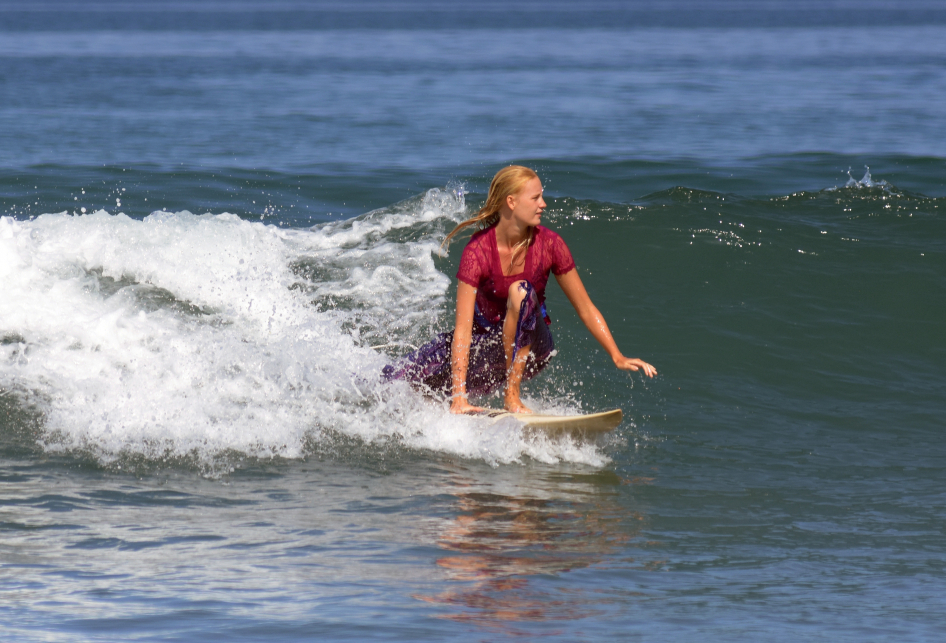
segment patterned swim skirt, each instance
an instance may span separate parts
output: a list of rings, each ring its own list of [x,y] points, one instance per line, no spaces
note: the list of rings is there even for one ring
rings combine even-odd
[[[381,369],[385,380],[406,380],[428,395],[442,399],[448,398],[452,393],[451,353],[454,330],[438,335],[430,342],[392,364]],[[470,397],[484,396],[504,387],[506,382],[506,360],[502,339],[503,319],[491,325],[476,307],[467,378],[467,392]],[[554,344],[549,328],[544,304],[540,304],[532,285],[526,282],[527,293],[520,309],[514,346],[516,351],[523,346],[531,347],[523,378],[531,379],[547,365],[554,350]]]

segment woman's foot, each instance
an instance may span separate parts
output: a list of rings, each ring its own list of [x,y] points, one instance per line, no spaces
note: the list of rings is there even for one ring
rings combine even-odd
[[[474,406],[469,404],[465,396],[457,396],[453,398],[451,405],[450,413],[455,414],[475,415],[484,412],[483,408]]]
[[[516,413],[531,414],[534,412],[523,404],[519,398],[512,399],[506,398],[504,405],[505,410],[511,413]]]

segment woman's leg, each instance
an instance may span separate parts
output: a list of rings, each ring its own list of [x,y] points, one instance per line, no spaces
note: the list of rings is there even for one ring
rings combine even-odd
[[[526,281],[520,281],[513,284],[509,289],[507,301],[507,309],[503,326],[503,343],[506,359],[506,370],[507,378],[504,402],[505,409],[512,412],[532,413],[532,411],[521,402],[520,395],[520,388],[527,361],[531,350],[531,345],[516,346],[516,337],[520,319],[520,314],[525,298],[533,292]]]
[[[518,398],[521,381],[535,377],[548,363],[554,348],[554,342],[543,318],[536,294],[528,282],[518,282],[526,285],[520,290],[515,284],[511,291],[511,300],[504,321],[485,332],[473,332],[467,380],[467,391],[471,398],[485,396],[514,380],[513,386],[506,393],[513,393],[512,406],[518,410],[527,410]],[[449,396],[451,388],[451,358],[450,353],[453,331],[439,335],[430,342],[400,359],[396,363],[383,368],[382,375],[385,380],[406,380],[427,394],[437,398]],[[517,354],[515,364],[511,358],[514,347]]]

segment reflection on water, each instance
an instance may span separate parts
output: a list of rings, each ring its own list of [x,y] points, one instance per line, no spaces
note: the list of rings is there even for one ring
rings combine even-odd
[[[510,622],[579,619],[600,613],[599,596],[571,585],[567,591],[558,583],[538,582],[539,577],[553,576],[598,564],[628,546],[639,534],[644,518],[638,511],[630,511],[617,500],[623,481],[613,472],[571,473],[525,469],[476,481],[469,473],[456,469],[448,478],[455,501],[456,518],[446,521],[437,536],[437,544],[448,553],[437,559],[437,564],[455,584],[448,590],[432,596],[416,596],[421,600],[457,608],[448,618],[499,626]]]

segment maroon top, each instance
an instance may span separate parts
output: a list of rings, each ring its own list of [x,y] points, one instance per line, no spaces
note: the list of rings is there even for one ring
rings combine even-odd
[[[473,235],[463,251],[457,275],[458,280],[477,288],[476,303],[480,312],[493,325],[505,317],[509,287],[516,281],[525,280],[531,283],[541,303],[545,301],[545,292],[550,272],[560,276],[576,267],[571,254],[563,239],[556,233],[542,226],[536,226],[533,243],[527,249],[523,272],[513,275],[503,276],[496,238],[496,226],[494,225]]]

